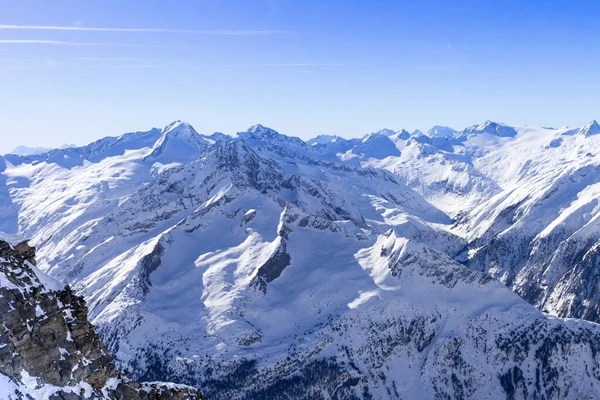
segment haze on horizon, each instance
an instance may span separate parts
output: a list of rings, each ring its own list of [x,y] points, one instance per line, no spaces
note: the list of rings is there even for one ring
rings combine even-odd
[[[591,1],[420,1],[319,1],[315,0],[199,1],[62,1],[58,3],[0,0],[0,155],[20,145],[54,147],[67,143],[84,144],[105,136],[159,127],[177,119],[188,121],[201,133],[243,131],[256,122],[304,139],[321,134],[357,136],[383,128],[426,130],[437,124],[459,129],[488,119],[515,125],[580,126],[600,117],[597,106],[600,27],[597,22],[600,3]]]

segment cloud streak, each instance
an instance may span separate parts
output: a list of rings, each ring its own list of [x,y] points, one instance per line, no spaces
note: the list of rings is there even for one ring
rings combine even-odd
[[[99,66],[99,68],[114,69],[150,69],[161,68],[164,66],[162,65],[114,65],[110,66]]]
[[[179,48],[184,47],[190,47],[192,46],[180,45],[171,46],[165,45],[134,44],[116,43],[92,42],[64,41],[60,40],[27,39],[26,39],[0,39],[0,44],[4,44],[11,45],[9,44],[40,45],[72,46],[98,46],[121,47],[144,48],[162,48],[166,47],[171,48],[175,47]]]
[[[210,35],[241,36],[255,36],[286,33],[288,31],[268,30],[199,30],[181,29],[159,28],[117,28],[95,27],[69,26],[35,25],[14,25],[0,24],[0,30],[28,30],[51,31],[60,31],[115,32],[161,33],[172,33],[187,34]]]
[[[35,44],[58,45],[86,46],[107,46],[110,44],[105,43],[83,42],[73,42],[67,41],[49,40],[27,39],[0,39],[0,44]]]
[[[331,67],[340,66],[368,66],[372,64],[360,63],[274,63],[272,64],[224,64],[220,65],[216,64],[211,65],[207,64],[204,66],[215,67],[326,67],[333,66]],[[185,60],[181,62],[186,62]]]
[[[156,62],[164,64],[199,64],[200,67],[237,68],[243,67],[246,68],[271,68],[300,67],[335,67],[339,66],[343,67],[366,66],[373,65],[368,63],[346,63],[324,62],[290,63],[267,63],[245,64],[211,64],[205,60],[193,59],[167,59],[147,58],[125,57],[70,57],[75,60],[110,62],[121,62],[125,61],[130,62]]]

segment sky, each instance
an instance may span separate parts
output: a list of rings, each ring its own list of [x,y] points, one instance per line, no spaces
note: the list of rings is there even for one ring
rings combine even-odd
[[[513,125],[580,126],[600,116],[600,43],[600,1],[518,0],[479,1],[325,0],[83,0],[0,0],[0,154],[20,145],[39,146],[82,145],[102,137],[164,126],[175,120],[186,120],[201,133],[222,132],[232,134],[259,122],[283,133],[307,139],[322,133],[348,137],[360,136],[383,128],[427,130],[435,124],[461,129],[488,119]]]

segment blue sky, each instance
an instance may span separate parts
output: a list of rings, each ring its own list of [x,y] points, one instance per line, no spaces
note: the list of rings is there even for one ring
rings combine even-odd
[[[188,120],[200,133],[241,131],[257,122],[305,139],[322,133],[357,136],[386,127],[425,130],[435,124],[448,125],[457,129],[489,119],[507,123],[549,126],[582,125],[599,116],[600,71],[600,1],[395,1],[319,0],[65,1],[0,0],[0,154],[20,145],[58,146],[64,143],[84,144],[100,137],[163,126],[176,119]]]

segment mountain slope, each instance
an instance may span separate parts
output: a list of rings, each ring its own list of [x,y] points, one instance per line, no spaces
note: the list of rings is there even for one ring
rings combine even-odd
[[[202,396],[194,389],[179,385],[159,383],[144,383],[132,382],[115,369],[112,358],[87,320],[87,309],[82,298],[74,295],[69,287],[64,288],[61,284],[39,271],[35,266],[35,250],[24,242],[19,242],[0,234],[0,322],[4,329],[0,336],[0,397],[7,400],[27,398],[52,399],[89,399],[94,398],[123,399],[198,399]]]
[[[595,272],[597,237],[596,214],[598,162],[596,154],[600,145],[595,134],[599,125],[594,121],[580,128],[565,129],[518,127],[487,121],[468,128],[457,138],[430,138],[405,132],[381,135],[394,141],[401,154],[384,157],[356,157],[350,147],[342,148],[339,144],[353,142],[345,139],[313,147],[315,151],[305,157],[318,159],[324,148],[336,146],[337,161],[357,165],[384,168],[392,172],[426,199],[458,220],[452,231],[470,242],[469,249],[458,258],[474,269],[489,272],[539,308],[560,316],[584,318],[599,322],[598,276]]]
[[[398,176],[404,183],[416,191],[434,205],[453,217],[470,209],[483,200],[489,198],[500,191],[500,187],[491,179],[484,175],[473,163],[470,157],[460,152],[463,145],[462,141],[452,138],[429,137],[424,135],[414,136],[405,131],[392,138],[402,153],[397,157],[390,157],[382,159],[371,159],[364,161],[361,165],[386,169]]]
[[[597,295],[596,258],[595,254],[598,228],[597,189],[600,164],[594,151],[600,144],[596,136],[578,135],[565,135],[565,130],[546,130],[525,130],[513,141],[502,147],[494,149],[477,161],[488,176],[492,176],[505,188],[502,192],[483,203],[459,220],[455,228],[456,232],[469,238],[471,245],[469,265],[475,269],[487,271],[500,279],[526,299],[540,308],[559,316],[584,318],[599,322],[599,299]]]

